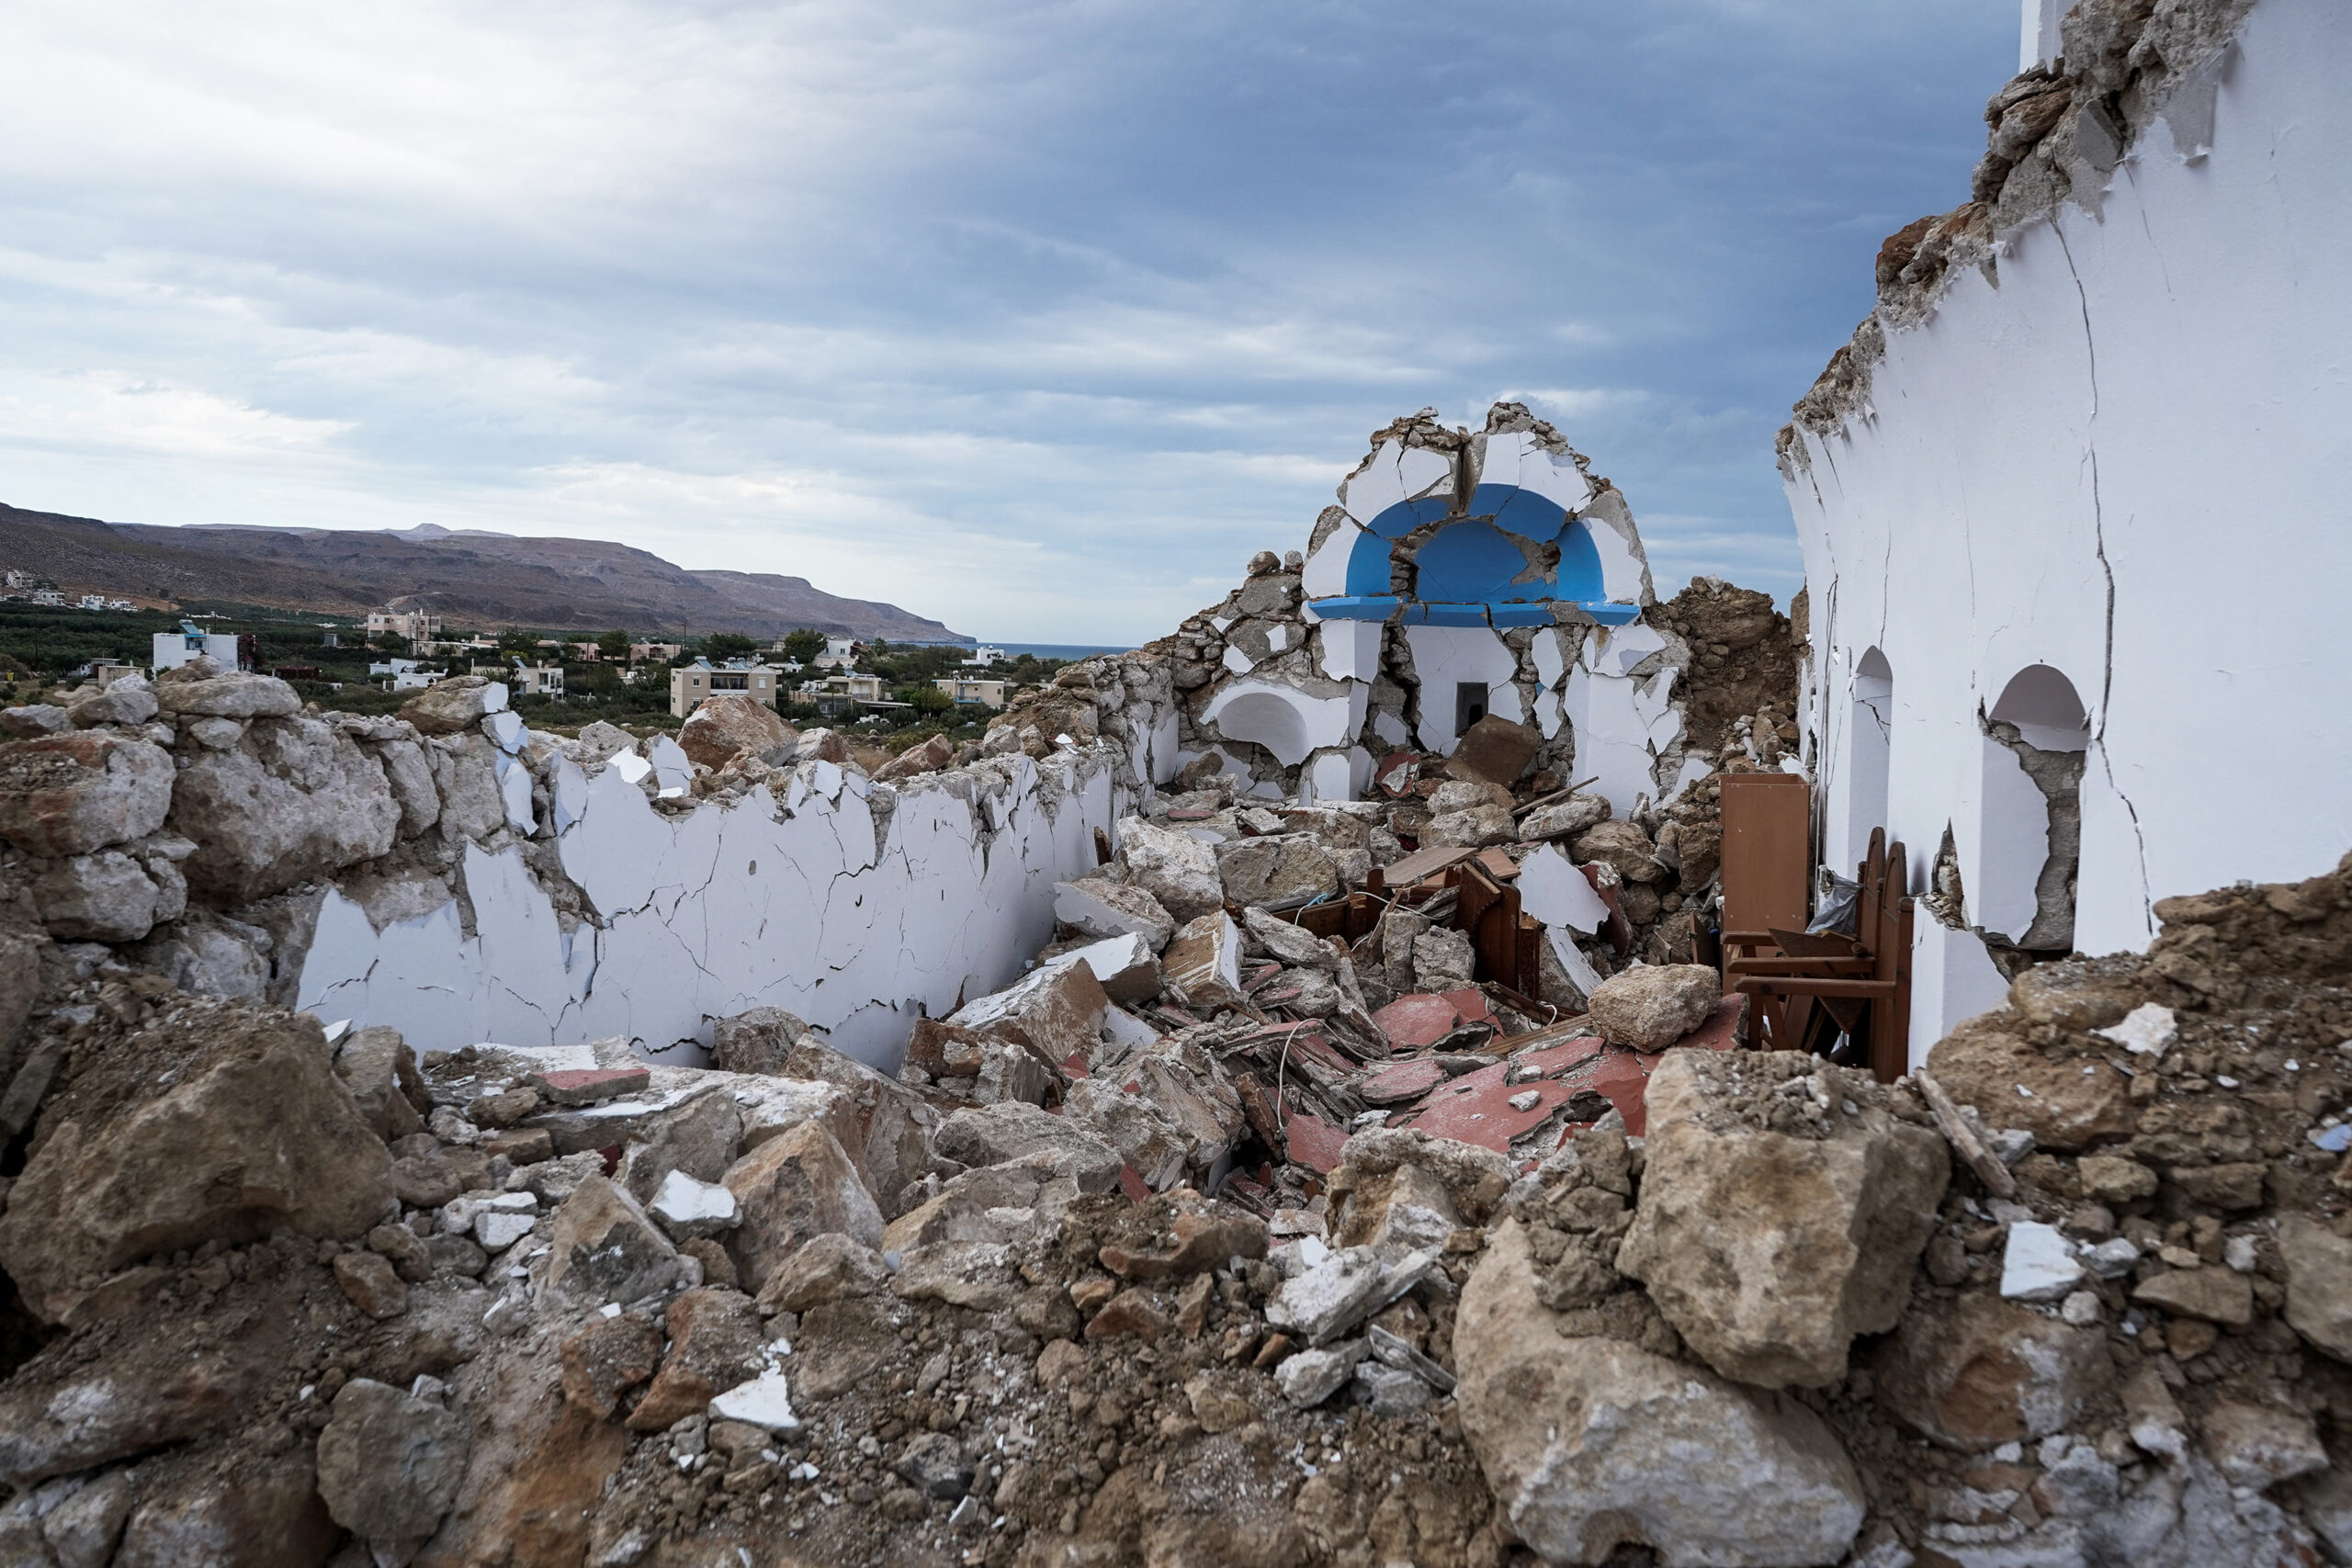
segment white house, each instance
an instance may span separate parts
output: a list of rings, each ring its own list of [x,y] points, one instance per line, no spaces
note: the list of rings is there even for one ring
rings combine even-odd
[[[1961,1019],[2001,1003],[2007,972],[2045,956],[2143,950],[2154,936],[2157,900],[2236,883],[2300,880],[2330,869],[2352,844],[2352,667],[2340,651],[2341,596],[2351,577],[2352,290],[2324,259],[2352,254],[2352,120],[2340,108],[2352,71],[2352,11],[2330,0],[2257,0],[2235,33],[2134,87],[2143,123],[2120,125],[2098,89],[2121,62],[2091,57],[2087,39],[2052,77],[2049,6],[2026,6],[2028,74],[2004,91],[2023,130],[2019,160],[1995,197],[1925,227],[1869,320],[1783,432],[1781,467],[1805,559],[1810,625],[1806,741],[1819,787],[1823,859],[1850,872],[1874,826],[1906,843],[1921,912],[1915,928],[1913,1060]]]
[[[153,634],[152,644],[153,668],[158,671],[182,667],[199,656],[210,656],[225,669],[235,670],[239,665],[237,634],[201,631],[193,622],[183,621],[178,631]]]

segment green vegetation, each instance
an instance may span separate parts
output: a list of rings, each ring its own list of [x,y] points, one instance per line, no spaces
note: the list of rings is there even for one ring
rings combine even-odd
[[[828,642],[827,634],[803,626],[791,632],[781,640],[780,657],[790,662],[805,665],[824,653]]]

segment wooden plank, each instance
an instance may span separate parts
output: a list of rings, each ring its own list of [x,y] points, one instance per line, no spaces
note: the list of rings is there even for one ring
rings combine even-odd
[[[1489,846],[1478,852],[1476,858],[1477,864],[1498,882],[1508,882],[1519,876],[1521,869],[1501,848]]]
[[[1791,773],[1734,773],[1717,775],[1721,786],[1723,926],[1727,931],[1763,931],[1776,926],[1802,930],[1808,921],[1811,798],[1807,782]]]
[[[1417,850],[1383,869],[1384,886],[1400,888],[1472,859],[1476,852],[1468,848],[1455,847],[1438,847]]]
[[[1791,997],[1860,998],[1891,997],[1895,989],[1893,981],[1817,978],[1794,976],[1741,977],[1734,983],[1734,989],[1743,993]]]

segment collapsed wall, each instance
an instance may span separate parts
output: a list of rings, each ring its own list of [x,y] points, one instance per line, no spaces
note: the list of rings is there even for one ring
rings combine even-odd
[[[439,1049],[491,1039],[522,1044],[618,1035],[654,1054],[708,1046],[713,1021],[759,1006],[784,1006],[826,1029],[844,1051],[893,1066],[912,1020],[998,985],[1052,932],[1051,885],[1097,863],[1097,840],[1175,767],[1175,716],[1164,663],[1129,660],[1082,694],[1087,744],[968,755],[948,771],[868,780],[829,731],[796,736],[770,713],[740,704],[751,738],[718,735],[720,701],[674,741],[591,724],[577,739],[535,734],[506,706],[504,687],[472,677],[443,683],[390,719],[308,713],[283,682],[195,664],[147,684],[120,681],[65,709],[20,709],[0,832],[40,852],[13,868],[79,973],[121,958],[205,995],[271,1000],[333,1018],[389,1026]]]
[[[1805,558],[1811,613],[1804,749],[1819,784],[1825,859],[1851,864],[1872,827],[1908,843],[1920,895],[1912,1039],[1917,1050],[1997,999],[2021,968],[2069,953],[2144,949],[2159,899],[2245,877],[2290,880],[2329,866],[2352,835],[2341,779],[2352,766],[2352,740],[2332,718],[2352,697],[2332,628],[2352,559],[2339,494],[2352,409],[2341,353],[2352,332],[2352,299],[2318,262],[2352,245],[2352,136],[2339,86],[2352,68],[2352,17],[2326,0],[2086,0],[2028,47],[2030,64],[1987,103],[1988,145],[1966,204],[1905,227],[1879,253],[1879,304],[1800,403],[1780,439],[1781,468]]]
[[[1492,406],[1479,433],[1442,425],[1429,410],[1385,426],[1316,523],[1304,551],[1260,554],[1241,588],[1182,625],[1170,649],[1183,714],[1185,758],[1210,757],[1256,795],[1351,800],[1366,792],[1379,761],[1403,750],[1449,756],[1471,725],[1490,715],[1537,729],[1544,743],[1535,765],[1595,790],[1623,817],[1668,801],[1711,769],[1713,757],[1688,756],[1676,682],[1692,666],[1692,649],[1649,615],[1657,604],[1638,532],[1623,496],[1551,426],[1508,401]]]

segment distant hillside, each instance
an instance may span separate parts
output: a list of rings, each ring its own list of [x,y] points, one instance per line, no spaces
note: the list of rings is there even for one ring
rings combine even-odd
[[[688,571],[646,551],[608,542],[449,530],[428,525],[403,532],[220,526],[177,527],[116,524],[0,506],[0,564],[53,579],[69,590],[158,600],[226,600],[258,605],[356,615],[399,599],[468,626],[684,632],[730,631],[768,637],[805,626],[839,635],[899,641],[970,641],[968,637],[891,604],[836,597],[798,578],[727,570]]]

